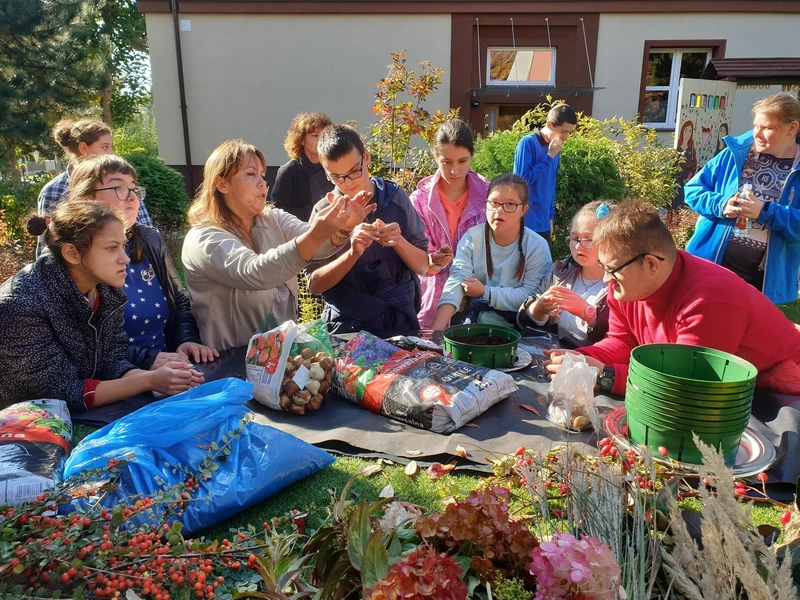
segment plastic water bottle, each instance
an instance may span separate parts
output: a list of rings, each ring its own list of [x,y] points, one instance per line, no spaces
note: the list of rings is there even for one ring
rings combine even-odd
[[[752,227],[752,223],[750,219],[743,216],[739,216],[734,226],[733,235],[739,238],[750,238]],[[750,181],[746,181],[740,188],[738,197],[745,198],[752,192],[752,185]]]

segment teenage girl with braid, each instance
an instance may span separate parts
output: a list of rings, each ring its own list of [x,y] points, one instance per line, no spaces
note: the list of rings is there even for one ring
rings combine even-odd
[[[528,188],[525,180],[516,175],[506,174],[497,177],[490,182],[486,204],[487,223],[470,228],[461,240],[439,303],[432,329],[443,330],[451,323],[463,322],[467,319],[472,322],[516,325],[516,313],[523,300],[537,290],[552,263],[549,246],[543,238],[524,226],[524,216],[528,208]]]

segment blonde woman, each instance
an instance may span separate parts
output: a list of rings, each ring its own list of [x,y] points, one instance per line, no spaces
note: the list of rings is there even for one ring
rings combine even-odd
[[[708,162],[698,174],[685,185],[685,202],[700,215],[694,234],[687,247],[688,252],[726,267],[759,290],[776,304],[798,300],[798,269],[800,265],[800,131],[800,101],[789,93],[780,93],[758,101],[753,108],[753,130],[736,137],[726,136],[723,141],[727,147]],[[747,236],[733,235],[740,217],[751,220],[752,228]],[[745,195],[739,191],[744,182],[750,182],[753,190]]]
[[[320,163],[317,148],[320,134],[324,128],[331,124],[330,118],[322,113],[299,113],[293,120],[284,142],[284,149],[291,160],[279,168],[271,195],[275,207],[290,213],[307,222],[315,204],[335,187],[326,177],[324,170]]]
[[[265,157],[258,148],[241,140],[230,140],[215,149],[205,164],[203,184],[188,213],[190,229],[185,238],[182,255],[187,286],[193,299],[193,311],[204,342],[220,350],[246,345],[253,334],[297,317],[297,276],[313,258],[326,258],[349,241],[352,231],[376,206],[368,203],[373,194],[361,193],[354,196],[327,194],[328,206],[307,223],[284,211],[267,205],[266,164]]]

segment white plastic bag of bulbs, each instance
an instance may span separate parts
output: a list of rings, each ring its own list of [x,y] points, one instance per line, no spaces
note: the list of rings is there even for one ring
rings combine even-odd
[[[300,415],[320,410],[325,396],[330,388],[333,367],[332,348],[325,323],[320,321],[299,325],[291,320],[274,329],[254,335],[249,342],[245,361],[247,381],[254,385],[253,395],[255,400],[269,408],[286,411]]]

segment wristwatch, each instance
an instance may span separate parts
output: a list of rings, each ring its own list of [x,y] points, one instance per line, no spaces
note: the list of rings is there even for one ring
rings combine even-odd
[[[605,366],[600,374],[599,374],[597,382],[599,391],[605,393],[609,393],[614,386],[615,378],[615,370],[613,366]]]
[[[584,319],[588,322],[596,317],[597,311],[595,307],[591,305],[587,305],[584,311]]]

